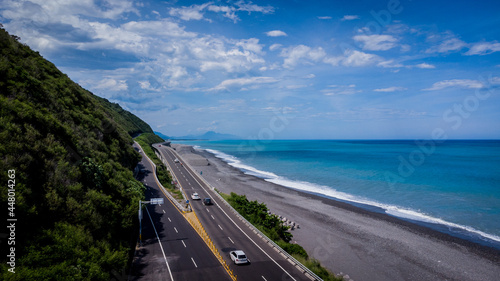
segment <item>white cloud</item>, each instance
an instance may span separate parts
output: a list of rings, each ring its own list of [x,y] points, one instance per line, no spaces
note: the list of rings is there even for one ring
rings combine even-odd
[[[457,87],[469,89],[476,89],[483,88],[484,86],[485,85],[481,82],[477,80],[465,79],[453,79],[451,80],[445,80],[434,83],[430,88],[424,89],[426,91],[431,91],[440,90],[451,87]]]
[[[411,46],[407,44],[401,44],[400,47],[401,52],[409,52],[411,50]]]
[[[346,21],[355,20],[361,18],[357,15],[344,15],[344,17],[340,20],[342,21]]]
[[[265,14],[274,13],[274,8],[270,6],[261,6],[253,4],[250,2],[246,3],[245,1],[241,0],[233,4],[232,6],[216,5],[212,2],[207,3],[199,5],[194,4],[190,6],[186,6],[178,8],[172,8],[168,11],[171,16],[175,16],[187,21],[192,20],[200,20],[204,19],[209,21],[211,21],[205,18],[205,11],[208,11],[218,13],[222,13],[223,16],[230,19],[235,23],[240,20],[236,13],[236,12],[240,11],[251,12],[257,12]]]
[[[242,47],[243,50],[246,50],[257,54],[261,54],[262,52],[263,45],[261,44],[259,44],[259,39],[255,38],[252,38],[248,39],[243,39],[236,42],[235,45],[238,46]]]
[[[307,85],[288,85],[284,88],[291,90],[299,89],[304,88],[309,86]]]
[[[244,11],[249,13],[253,12],[257,12],[265,14],[269,14],[274,12],[274,8],[271,6],[262,6],[256,5],[251,2],[246,3],[245,1],[241,0],[234,4],[234,6],[224,6],[214,5],[211,3],[209,3],[208,10],[214,12],[221,12],[225,14],[223,16],[233,20],[235,23],[240,20],[236,13],[238,11]]]
[[[125,80],[118,80],[110,78],[105,78],[98,82],[98,84],[93,86],[96,89],[108,91],[115,91],[113,92],[120,91],[124,91],[128,89],[128,87]]]
[[[396,62],[393,60],[386,60],[378,63],[377,66],[378,66],[386,68],[399,68],[404,67],[404,65],[400,63]]]
[[[398,87],[394,86],[393,87],[383,88],[378,89],[374,89],[375,92],[388,92],[403,91],[408,89],[403,87]]]
[[[467,44],[467,43],[457,38],[451,38],[445,40],[440,44],[438,46],[432,47],[427,50],[426,49],[426,53],[437,53],[435,52],[442,53],[446,53],[452,51],[459,51],[468,45]]]
[[[202,12],[206,7],[210,5],[210,3],[204,3],[206,4],[198,5],[192,5],[188,7],[175,8],[171,8],[168,13],[172,16],[176,16],[186,21],[193,20],[200,20],[204,18],[204,14]]]
[[[488,79],[488,83],[491,84],[496,85],[500,85],[500,77],[491,77]]]
[[[299,64],[311,64],[320,62],[332,65],[333,66],[337,66],[341,64],[345,66],[352,66],[357,67],[371,65],[381,60],[381,58],[375,55],[355,50],[346,50],[342,56],[331,56],[326,53],[323,48],[319,47],[313,48],[303,45],[299,45],[282,49],[280,56],[284,57],[283,67],[285,68],[292,69]]]
[[[277,82],[278,80],[272,77],[253,77],[249,78],[241,78],[231,79],[225,80],[218,85],[211,89],[209,90],[212,91],[228,90],[236,88],[241,88],[245,86],[251,86],[251,88],[255,88],[257,86],[261,84],[268,84]]]
[[[223,6],[212,5],[208,6],[208,10],[214,12],[220,12],[224,13],[224,17],[228,18],[232,20],[236,23],[239,19],[237,15],[236,14],[236,8],[227,6]]]
[[[318,19],[324,20],[328,20],[333,18],[330,16],[318,16]]]
[[[343,59],[342,64],[346,66],[366,66],[374,63],[380,60],[380,58],[379,57],[375,55],[362,52],[356,50],[352,51],[351,50],[347,50],[345,54],[346,58]]]
[[[357,35],[352,38],[356,41],[363,43],[363,50],[382,51],[388,50],[395,47],[396,47],[398,39],[390,35]]]
[[[274,44],[270,46],[269,49],[269,50],[274,51],[281,48],[283,46],[280,44]]]
[[[122,25],[122,28],[127,31],[133,32],[143,37],[143,36],[147,35],[153,38],[160,36],[169,37],[194,37],[198,35],[193,32],[187,32],[184,27],[179,26],[179,24],[168,20],[161,20],[159,21],[138,21],[140,22],[132,21],[128,22]]]
[[[472,45],[469,50],[464,54],[467,55],[485,55],[500,51],[500,44],[496,41],[492,42],[483,42],[472,44]]]
[[[316,62],[320,60],[326,56],[325,51],[321,47],[313,48],[303,45],[297,45],[299,46],[291,47],[283,49],[280,55],[285,58],[284,60],[283,67],[287,68],[291,68],[295,67],[298,63],[310,63],[311,61]]]
[[[415,67],[423,69],[434,69],[435,67],[436,66],[429,64],[425,63],[421,63],[416,65],[415,66]]]
[[[329,84],[328,89],[321,90],[322,93],[327,96],[344,95],[350,95],[362,92],[361,90],[356,90],[356,85],[352,84],[349,85],[330,85]]]
[[[8,19],[32,19],[36,24],[54,22],[54,19],[64,18],[68,19],[72,15],[79,15],[90,16],[95,18],[116,19],[120,16],[126,13],[132,13],[139,14],[132,1],[128,0],[106,0],[100,1],[100,6],[93,1],[81,1],[77,0],[57,1],[32,0],[30,1],[11,1],[7,0],[2,2],[2,16]]]
[[[337,57],[330,56],[326,56],[323,60],[324,63],[329,64],[333,66],[338,66],[340,62],[346,58],[342,56],[335,56]]]
[[[245,1],[241,0],[235,3],[236,7],[237,6],[239,11],[254,12],[259,12],[265,14],[269,14],[274,12],[274,7],[267,5],[269,6],[260,6],[253,4],[250,0],[247,4]]]
[[[275,30],[267,32],[266,31],[266,35],[272,37],[286,36],[288,35],[284,32],[280,30]]]

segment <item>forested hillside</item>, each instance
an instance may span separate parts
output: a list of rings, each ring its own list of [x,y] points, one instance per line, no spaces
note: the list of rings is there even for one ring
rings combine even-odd
[[[94,95],[73,82],[51,63],[2,29],[0,35],[0,180],[3,190],[0,194],[2,213],[15,218],[15,245],[7,245],[6,235],[2,235],[1,280],[111,280],[120,278],[127,266],[131,248],[137,236],[137,201],[143,197],[143,186],[133,178],[133,170],[140,158],[139,154],[132,148],[132,134],[153,133],[146,123],[120,107]],[[12,246],[15,251],[15,273],[9,272],[12,267],[7,262]],[[9,229],[4,228],[0,233],[7,233]],[[14,191],[8,193],[8,186]],[[15,181],[8,181],[13,176]]]

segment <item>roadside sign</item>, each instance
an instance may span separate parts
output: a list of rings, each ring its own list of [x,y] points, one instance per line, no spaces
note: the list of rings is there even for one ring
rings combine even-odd
[[[162,204],[164,203],[164,199],[162,198],[151,198],[149,203],[152,204]]]
[[[189,204],[189,200],[186,200],[186,204]]]

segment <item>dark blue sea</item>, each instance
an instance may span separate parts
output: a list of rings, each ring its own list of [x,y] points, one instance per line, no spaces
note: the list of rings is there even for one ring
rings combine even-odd
[[[284,186],[321,195],[408,220],[463,238],[499,248],[500,244],[500,140],[449,140],[439,143],[432,141],[389,140],[360,141],[332,140],[278,140],[268,141],[246,140],[232,140],[230,141],[185,141],[181,142],[213,153],[231,165],[247,173]]]

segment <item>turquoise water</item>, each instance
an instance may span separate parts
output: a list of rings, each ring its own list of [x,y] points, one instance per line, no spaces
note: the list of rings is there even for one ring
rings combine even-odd
[[[496,244],[500,242],[500,141],[467,141],[449,140],[441,143],[408,141],[338,141],[316,140],[282,140],[266,141],[230,140],[232,141],[192,141],[182,142],[210,151],[223,160],[249,174],[263,178],[271,182],[298,189],[377,209],[394,216],[429,225],[464,238]]]

